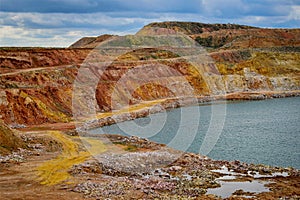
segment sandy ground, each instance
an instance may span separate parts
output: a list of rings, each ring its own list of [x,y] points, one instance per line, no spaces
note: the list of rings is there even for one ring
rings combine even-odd
[[[256,166],[238,162],[216,161],[199,155],[182,153],[173,163],[172,156],[177,156],[178,152],[161,145],[143,139],[118,136],[95,137],[95,138],[88,137],[85,141],[90,151],[86,151],[77,136],[70,136],[57,131],[24,132],[31,145],[36,144],[34,148],[23,153],[24,161],[14,161],[0,162],[0,193],[1,199],[99,199],[219,199],[211,195],[205,196],[205,187],[218,187],[213,180],[221,175],[217,173],[211,173],[209,169],[217,169],[225,165],[236,171],[254,169],[260,171],[280,171],[285,170],[292,176],[288,177],[267,178],[261,179],[272,182],[268,185],[271,191],[255,195],[252,199],[300,199],[300,177],[298,171],[290,169],[270,168],[266,166]],[[133,168],[127,172],[114,166],[126,166],[129,160]],[[181,177],[185,174],[195,174],[193,180],[187,180]],[[170,181],[170,176],[179,177],[180,181]],[[240,181],[250,181],[254,178],[249,177],[240,179]],[[233,196],[228,199],[246,199],[240,196]],[[101,159],[96,160],[89,154],[98,155]],[[153,173],[153,169],[160,169],[159,174]],[[139,175],[144,172],[148,174],[146,178]],[[204,186],[199,187],[199,181],[205,182]],[[134,170],[134,166],[141,166]],[[152,168],[148,168],[151,164]]]

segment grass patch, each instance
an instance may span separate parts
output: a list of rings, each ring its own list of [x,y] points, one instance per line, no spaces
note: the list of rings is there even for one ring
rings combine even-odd
[[[134,145],[128,145],[123,149],[126,151],[132,152],[136,152],[138,149],[138,147]]]

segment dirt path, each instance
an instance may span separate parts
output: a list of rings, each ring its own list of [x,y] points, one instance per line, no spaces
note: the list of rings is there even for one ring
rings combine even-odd
[[[61,66],[45,67],[30,68],[26,69],[14,69],[14,71],[5,73],[0,73],[0,77],[3,76],[9,76],[18,74],[22,73],[33,72],[40,71],[51,70],[67,68],[71,68],[75,66],[69,65],[61,65]]]
[[[166,101],[170,99],[156,99],[158,100],[149,101],[145,101],[141,103],[133,105],[128,106],[123,108],[122,109],[110,112],[103,113],[99,113],[97,116],[98,120],[99,119],[107,117],[111,117],[115,115],[118,115],[126,113],[130,113],[142,110],[146,108],[149,108],[153,106],[158,105],[158,104]]]
[[[56,155],[56,153],[48,153],[37,156],[34,156],[29,158],[26,162],[18,164],[14,164],[7,166],[0,166],[0,199],[6,200],[13,199],[27,199],[25,200],[34,199],[47,199],[51,200],[66,199],[82,199],[82,196],[65,190],[61,190],[61,186],[47,186],[41,185],[39,181],[37,181],[37,167],[43,163],[47,160],[54,158]]]
[[[6,200],[13,199],[27,199],[25,200],[34,199],[47,199],[51,200],[66,199],[82,199],[81,195],[66,190],[62,190],[61,186],[48,186],[46,187],[40,184],[36,179],[37,175],[36,168],[46,160],[44,159],[51,159],[55,154],[51,153],[40,156],[35,156],[23,163],[10,166],[11,167],[5,167],[1,166],[0,177],[0,199]]]
[[[91,154],[98,154],[106,151],[106,145],[99,140],[96,140],[92,138],[82,138],[81,140],[89,147],[88,151],[80,147],[80,138],[68,136],[58,131],[46,131],[48,132],[33,133],[29,133],[33,135],[39,135],[39,137],[49,137],[58,142],[61,146],[61,151],[57,152],[58,151],[50,152],[44,151],[37,155],[32,155],[27,157],[26,161],[18,164],[14,163],[0,163],[0,199],[48,199],[52,200],[64,199],[68,200],[83,199],[82,195],[68,190],[72,183],[72,178],[68,172],[69,169],[74,165],[83,162],[91,157]]]
[[[81,138],[89,147],[88,151],[79,150],[79,146],[78,142],[74,142],[71,138],[64,135],[58,131],[50,131],[49,134],[62,144],[62,152],[60,155],[53,159],[44,163],[37,168],[39,176],[39,180],[40,180],[42,184],[50,185],[54,185],[60,183],[69,179],[71,175],[67,172],[73,165],[82,163],[86,160],[91,157],[91,154],[99,154],[106,151],[105,145],[99,140],[94,139],[90,138]]]

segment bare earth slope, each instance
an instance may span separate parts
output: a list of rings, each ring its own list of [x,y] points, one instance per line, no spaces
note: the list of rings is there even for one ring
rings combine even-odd
[[[206,48],[212,60],[203,67],[205,73],[199,74],[190,63],[171,52],[148,48],[142,49],[125,55],[106,69],[102,75],[96,72],[96,67],[93,73],[101,80],[98,85],[96,94],[100,113],[112,110],[111,99],[111,93],[119,79],[134,67],[154,62],[151,72],[157,77],[158,84],[148,84],[135,89],[131,99],[126,99],[122,90],[118,94],[119,101],[126,101],[133,104],[165,98],[174,98],[174,94],[159,84],[167,85],[173,83],[177,83],[176,92],[185,95],[185,83],[181,81],[183,76],[194,89],[196,96],[212,96],[227,93],[229,98],[253,98],[249,94],[257,98],[264,98],[260,93],[266,94],[281,93],[293,91],[297,92],[300,88],[300,29],[265,29],[246,26],[226,24],[211,24],[171,22],[153,23],[146,26],[138,32],[138,36],[149,35],[183,33],[194,39]],[[71,102],[73,85],[78,69],[85,59],[91,56],[92,49],[113,36],[105,35],[94,38],[83,38],[74,44],[68,49],[18,48],[0,48],[0,103],[1,113],[0,118],[9,124],[19,125],[38,124],[58,122],[70,122],[72,118]],[[161,64],[166,65],[176,71],[166,71],[157,66]],[[140,77],[146,76],[141,70]],[[132,79],[131,85],[137,85]],[[128,42],[133,42],[129,36]]]
[[[94,48],[102,42],[110,38],[111,37],[113,36],[111,35],[106,34],[96,37],[86,37],[82,38],[78,41],[77,41],[69,47],[72,48]]]
[[[19,138],[17,134],[5,124],[0,119],[0,154],[8,154],[18,149],[19,148],[24,148],[25,146],[24,142]]]

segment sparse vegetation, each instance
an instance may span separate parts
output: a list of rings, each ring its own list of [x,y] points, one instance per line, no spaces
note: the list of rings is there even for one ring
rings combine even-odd
[[[253,52],[251,57],[247,60],[240,62],[233,63],[231,62],[220,62],[216,64],[221,74],[226,75],[232,74],[236,74],[243,75],[244,73],[243,69],[247,68],[251,70],[250,71],[269,77],[283,76],[286,75],[294,76],[300,73],[300,53],[289,53],[267,52]]]
[[[255,27],[239,25],[235,24],[208,24],[193,22],[183,22],[169,21],[171,22],[153,23],[152,23],[146,26],[147,27],[158,27],[163,28],[174,29],[178,31],[180,31],[186,34],[200,34],[204,32],[204,30],[215,31],[217,31],[223,29],[246,29],[255,28]]]

